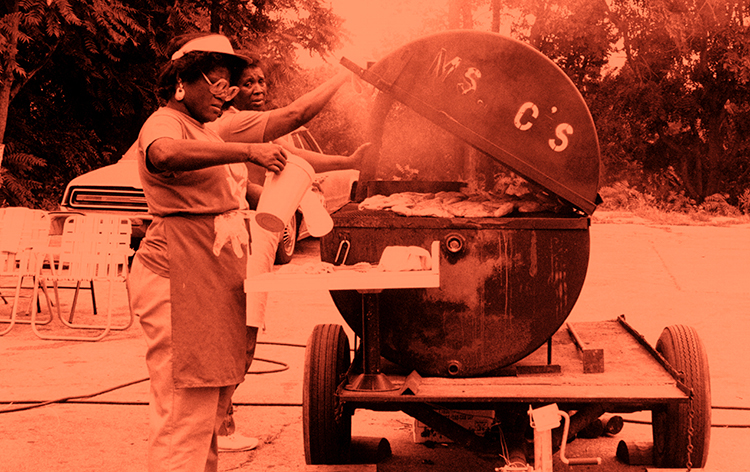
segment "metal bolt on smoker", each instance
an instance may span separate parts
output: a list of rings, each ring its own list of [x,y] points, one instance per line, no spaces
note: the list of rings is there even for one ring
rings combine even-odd
[[[667,327],[654,349],[622,318],[601,322],[565,323],[583,287],[590,252],[589,225],[598,202],[600,158],[596,131],[587,106],[575,86],[554,63],[527,45],[492,33],[451,31],[422,38],[403,46],[366,69],[343,59],[342,63],[379,91],[372,108],[369,141],[374,142],[360,172],[356,200],[333,214],[334,229],[321,239],[321,259],[341,272],[355,273],[351,266],[375,265],[387,246],[433,248],[432,272],[440,281],[417,284],[375,283],[363,273],[360,287],[349,276],[346,284],[324,282],[329,275],[311,276],[311,287],[327,288],[347,325],[362,339],[352,362],[347,337],[341,325],[318,325],[307,345],[303,399],[304,446],[308,464],[334,464],[348,461],[352,417],[357,409],[402,411],[455,442],[477,452],[498,454],[498,470],[517,470],[518,461],[535,470],[551,470],[550,453],[557,450],[566,464],[596,463],[596,459],[565,458],[563,430],[572,437],[604,414],[652,410],[654,463],[661,467],[703,466],[707,457],[710,427],[710,387],[706,353],[694,329],[680,325]],[[549,428],[549,447],[530,446],[527,439],[533,435],[529,414],[552,405],[566,420],[563,427]],[[439,409],[491,411],[494,426],[483,437],[439,413]],[[463,214],[445,205],[446,197],[477,203],[495,214]],[[424,200],[435,208],[425,210]]]

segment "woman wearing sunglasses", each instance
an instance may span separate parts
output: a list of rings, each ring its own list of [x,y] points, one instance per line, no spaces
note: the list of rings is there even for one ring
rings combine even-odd
[[[253,163],[278,173],[285,167],[287,153],[281,146],[274,144],[226,143],[205,125],[217,119],[225,103],[237,94],[238,88],[232,86],[247,60],[234,52],[228,39],[220,34],[177,37],[170,49],[170,60],[161,71],[157,92],[165,103],[147,119],[133,148],[139,163],[139,173],[150,212],[154,219],[135,257],[128,280],[131,306],[140,319],[147,343],[146,361],[151,383],[148,471],[216,471],[218,466],[217,433],[236,385],[243,381],[246,370],[246,343],[244,283],[249,239],[245,213],[248,207],[246,199],[247,163]]]

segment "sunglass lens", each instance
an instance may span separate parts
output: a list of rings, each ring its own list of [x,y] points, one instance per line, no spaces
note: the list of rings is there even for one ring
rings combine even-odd
[[[239,92],[239,87],[233,86],[234,87],[229,87],[224,94],[225,96],[222,98],[226,101],[230,101],[234,98],[236,97]]]
[[[208,77],[204,73],[203,76],[209,85],[209,92],[213,94],[213,95],[226,101],[230,101],[235,98],[239,91],[239,87],[235,86],[230,87],[228,81],[222,78],[212,83]]]
[[[210,90],[213,94],[217,95],[221,94],[225,92],[229,86],[229,82],[225,79],[219,79],[217,82],[213,83],[210,89]]]

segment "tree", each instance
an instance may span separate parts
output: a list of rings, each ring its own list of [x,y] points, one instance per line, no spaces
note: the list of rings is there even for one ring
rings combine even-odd
[[[317,0],[12,0],[0,9],[0,58],[3,74],[0,86],[0,122],[8,127],[0,140],[6,144],[5,158],[0,169],[0,204],[55,208],[67,182],[77,175],[116,161],[135,139],[144,119],[160,105],[153,91],[158,68],[166,59],[165,46],[174,35],[196,31],[211,31],[224,33],[238,46],[245,45],[261,55],[270,65],[269,77],[286,80],[295,74],[295,50],[306,49],[315,54],[326,55],[338,45],[341,20]]]
[[[716,193],[724,193],[736,198],[750,187],[750,98],[748,86],[750,79],[750,5],[738,0],[484,0],[490,3],[494,21],[503,12],[512,12],[511,34],[516,38],[528,42],[559,65],[575,83],[588,103],[597,125],[605,170],[605,183],[625,178],[634,178],[660,197],[681,192],[699,202]],[[616,53],[621,54],[623,64],[614,72],[610,71]]]
[[[475,6],[471,0],[448,0],[448,29],[474,29],[473,18],[473,10]]]
[[[597,107],[600,120],[608,130],[618,130],[611,137],[616,156],[605,156],[618,168],[643,168],[649,175],[672,177],[659,180],[671,182],[671,187],[698,201],[717,193],[731,194],[735,199],[750,183],[750,100],[748,84],[750,77],[750,39],[746,26],[750,20],[750,12],[744,2],[715,0],[697,2],[690,0],[642,3],[619,0],[612,3],[610,17],[621,33],[625,62],[619,74],[605,78],[599,97],[606,106]]]
[[[49,129],[64,133],[66,123],[77,124],[64,114],[71,99],[81,98],[84,91],[102,94],[102,90],[96,90],[96,85],[110,73],[106,65],[119,59],[121,50],[142,31],[132,18],[133,10],[115,0],[86,2],[57,0],[13,0],[5,2],[0,21],[0,60],[4,69],[0,88],[0,142],[7,144],[3,168],[1,169],[3,203],[32,206],[35,202],[32,192],[45,194],[50,187],[44,183],[39,169],[47,166],[49,160],[34,149],[47,137],[38,135]],[[63,58],[68,65],[72,65],[71,74],[64,73],[52,81],[45,80],[45,73],[55,66],[55,58]],[[54,102],[53,110],[61,113],[57,120],[64,126],[47,128],[34,120],[49,113],[48,104]],[[70,74],[79,80],[72,84],[75,93],[65,94],[61,82],[69,78]],[[15,133],[23,131],[22,135],[6,139],[8,119],[12,115],[14,119],[10,129]],[[102,109],[101,101],[87,100],[86,106]],[[10,106],[23,93],[22,108]],[[78,76],[75,72],[85,69],[90,74]],[[24,111],[21,115],[14,113],[19,109]],[[61,144],[76,145],[62,140]]]
[[[582,93],[587,92],[590,87],[594,87],[600,82],[603,69],[607,64],[617,38],[613,26],[607,17],[606,5],[602,2],[587,0],[567,0],[552,2],[541,0],[530,2],[520,2],[516,5],[524,14],[519,16],[513,29],[518,39],[526,41],[556,63],[573,81]]]

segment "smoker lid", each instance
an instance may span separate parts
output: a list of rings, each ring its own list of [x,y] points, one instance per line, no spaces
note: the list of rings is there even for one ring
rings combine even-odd
[[[472,31],[450,31],[421,38],[398,49],[365,70],[344,58],[341,63],[366,81],[442,129],[454,135],[508,168],[568,202],[586,214],[592,214],[598,202],[600,154],[596,131],[589,111],[579,91],[562,70],[540,52],[521,42],[492,33]]]

